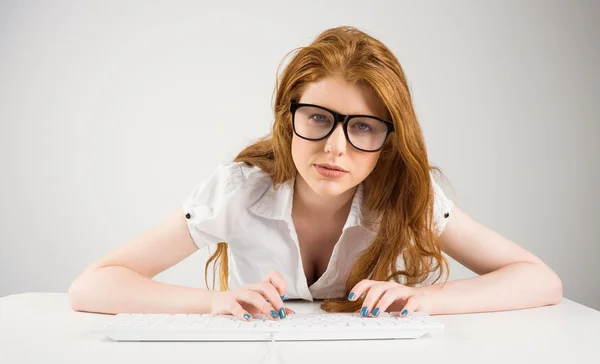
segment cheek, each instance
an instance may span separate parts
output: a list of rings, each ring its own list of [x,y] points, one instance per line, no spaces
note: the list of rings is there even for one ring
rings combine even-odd
[[[355,160],[354,165],[356,169],[357,166],[360,171],[360,175],[362,179],[366,178],[372,171],[375,167],[379,158],[380,152],[374,153],[359,153],[355,155],[353,159]]]
[[[294,135],[293,134],[291,146],[291,150],[292,158],[298,169],[299,167],[302,151],[298,149],[301,149],[299,145],[297,144],[299,143],[298,138]]]
[[[311,157],[314,153],[314,145],[316,143],[302,139],[294,135],[292,139],[291,148],[292,157],[296,165],[299,170],[306,168],[306,164],[310,161]]]

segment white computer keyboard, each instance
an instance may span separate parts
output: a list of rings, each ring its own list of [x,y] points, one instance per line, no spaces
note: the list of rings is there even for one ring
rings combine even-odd
[[[397,339],[418,338],[430,332],[443,331],[444,325],[436,319],[424,313],[415,312],[408,317],[401,317],[384,312],[377,317],[362,317],[357,313],[294,313],[278,321],[273,321],[262,315],[255,316],[251,321],[245,322],[231,315],[187,314],[117,314],[104,324],[94,327],[94,331],[99,332],[117,341],[273,341],[340,340]]]

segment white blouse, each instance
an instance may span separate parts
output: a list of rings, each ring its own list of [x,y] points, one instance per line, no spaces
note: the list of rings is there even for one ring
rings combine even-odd
[[[309,286],[305,276],[298,241],[291,214],[292,208],[294,179],[275,189],[269,176],[257,167],[249,166],[242,162],[228,162],[218,166],[213,175],[196,186],[183,204],[183,208],[191,236],[199,249],[225,241],[229,248],[229,288],[236,288],[247,284],[262,281],[272,270],[279,270],[287,284],[286,299],[302,299],[307,300],[331,298],[344,296],[345,280],[355,259],[374,239],[377,233],[362,222],[361,206],[364,186],[359,185],[353,198],[350,212],[339,239],[334,248],[327,269],[318,280]],[[434,218],[438,234],[443,230],[454,203],[447,198],[442,190],[432,179],[434,191]]]

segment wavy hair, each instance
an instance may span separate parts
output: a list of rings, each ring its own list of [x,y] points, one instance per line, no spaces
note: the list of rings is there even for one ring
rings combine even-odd
[[[270,133],[242,150],[234,159],[258,167],[270,176],[275,187],[296,176],[297,170],[292,158],[291,145],[293,131],[291,115],[289,108],[291,102],[299,99],[308,84],[330,75],[340,75],[349,83],[360,82],[374,90],[386,107],[393,121],[395,129],[384,145],[376,166],[364,182],[364,208],[372,212],[373,220],[378,226],[376,237],[369,247],[361,253],[353,264],[346,280],[345,288],[346,296],[360,280],[394,281],[409,286],[416,286],[425,283],[432,273],[439,272],[431,283],[437,282],[449,269],[448,263],[442,254],[434,225],[433,210],[434,194],[430,172],[436,170],[441,173],[440,168],[429,165],[424,137],[413,108],[412,99],[404,72],[397,58],[383,43],[355,27],[343,26],[325,30],[307,46],[294,49],[287,56],[294,55],[277,79],[274,95],[274,122]],[[228,266],[227,243],[221,242],[206,264],[205,274],[213,261],[213,290],[217,259],[220,259],[220,287],[222,291],[228,289]],[[349,301],[344,297],[326,299],[321,306],[326,312],[354,312],[362,306],[362,300]],[[398,259],[404,259],[404,269],[398,270]]]

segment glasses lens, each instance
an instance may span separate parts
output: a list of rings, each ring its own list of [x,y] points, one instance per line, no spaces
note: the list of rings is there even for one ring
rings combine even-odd
[[[381,121],[373,118],[365,117],[360,117],[358,118],[352,118],[348,124],[348,137],[353,145],[360,149],[371,151],[381,148],[385,141],[387,135],[388,129],[387,125]]]
[[[334,116],[327,111],[316,107],[306,106],[302,106],[297,109],[294,117],[294,121],[296,133],[305,138],[310,139],[319,139],[325,136],[331,131],[334,121]]]

